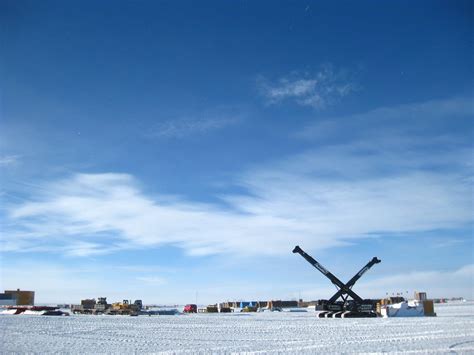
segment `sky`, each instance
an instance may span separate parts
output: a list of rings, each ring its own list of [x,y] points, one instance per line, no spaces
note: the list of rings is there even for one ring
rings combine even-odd
[[[401,293],[410,298],[415,290],[427,292],[429,297],[474,297],[473,192],[473,7],[470,1],[325,2],[307,1],[93,1],[0,1],[1,46],[0,71],[0,289],[35,289],[37,303],[79,303],[81,299],[105,296],[110,301],[141,298],[145,304],[215,303],[228,300],[329,299],[335,291],[329,280],[291,250],[297,244],[345,282],[375,256],[381,259],[353,288],[364,299]]]

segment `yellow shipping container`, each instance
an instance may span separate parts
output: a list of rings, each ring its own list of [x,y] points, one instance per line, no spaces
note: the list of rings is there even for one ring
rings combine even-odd
[[[436,316],[436,314],[434,311],[434,305],[433,300],[425,300],[423,301],[424,315],[427,316]]]

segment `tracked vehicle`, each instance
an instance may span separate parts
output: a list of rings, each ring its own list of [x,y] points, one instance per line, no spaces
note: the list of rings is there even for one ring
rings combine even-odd
[[[374,265],[382,261],[375,257],[370,261],[356,274],[345,284],[318,262],[304,251],[298,245],[293,249],[293,253],[298,253],[307,261],[329,279],[337,288],[337,292],[328,300],[320,300],[315,309],[322,312],[317,313],[319,318],[355,318],[376,317],[376,300],[363,299],[352,290],[353,286],[362,276],[366,272]]]

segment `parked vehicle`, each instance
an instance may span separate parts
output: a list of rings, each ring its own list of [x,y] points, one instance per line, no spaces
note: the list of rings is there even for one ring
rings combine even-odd
[[[197,305],[195,304],[188,304],[184,307],[183,312],[186,313],[197,313]]]

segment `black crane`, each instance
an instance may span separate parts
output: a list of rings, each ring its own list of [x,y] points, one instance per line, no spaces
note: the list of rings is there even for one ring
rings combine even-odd
[[[371,300],[364,300],[351,289],[354,285],[362,276],[366,272],[374,265],[382,261],[376,257],[375,257],[370,261],[356,274],[345,284],[318,262],[298,246],[293,249],[293,253],[298,253],[323,274],[335,285],[338,290],[329,300],[322,301],[319,305],[319,309],[325,311],[319,314],[320,317],[326,317],[330,316],[339,317],[371,317],[376,316],[374,309],[374,302]],[[340,297],[342,301],[337,301]],[[348,300],[350,296],[352,300]]]

